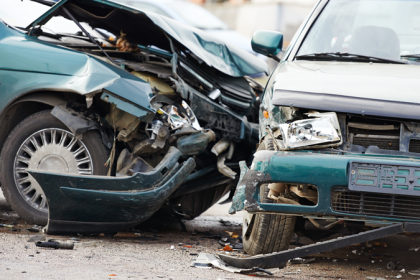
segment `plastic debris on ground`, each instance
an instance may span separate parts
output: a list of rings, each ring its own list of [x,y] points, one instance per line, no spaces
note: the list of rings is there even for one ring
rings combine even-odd
[[[42,241],[46,241],[46,237],[43,235],[35,235],[31,237],[26,241],[29,242],[35,242]]]
[[[220,250],[227,251],[233,251],[232,247],[228,246],[230,245],[224,245],[226,246],[222,249],[218,249]]]
[[[68,249],[72,250],[74,247],[74,243],[70,242],[58,242],[48,241],[44,242],[40,241],[38,241],[34,243],[37,247],[41,247],[59,249]]]
[[[238,223],[234,223],[229,221],[225,221],[222,219],[220,219],[219,222],[221,224],[224,226],[234,227],[239,226],[240,226],[242,225]]]
[[[420,269],[418,270],[413,270],[408,272],[408,274],[418,276],[420,276]]]
[[[200,253],[197,258],[192,264],[192,266],[199,268],[209,268],[214,267],[230,272],[234,273],[247,274],[247,275],[255,273],[264,273],[270,275],[280,270],[278,268],[274,269],[264,269],[256,267],[248,269],[237,268],[232,266],[230,266],[215,256],[211,254],[204,253]]]
[[[291,264],[307,264],[312,262],[316,260],[316,258],[306,258],[308,259],[300,258],[295,258],[291,260],[289,260],[290,265]]]
[[[13,226],[15,225],[7,224],[0,224],[0,227],[11,228],[15,227]]]
[[[30,232],[40,232],[40,229],[37,227],[33,227],[25,229]]]
[[[385,278],[379,277],[366,277],[366,279],[373,280],[387,280]]]
[[[408,249],[410,250],[408,251],[413,251],[417,252],[420,248],[420,247],[412,247]]]

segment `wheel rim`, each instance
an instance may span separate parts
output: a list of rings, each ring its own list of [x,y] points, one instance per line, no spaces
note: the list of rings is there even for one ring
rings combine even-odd
[[[44,193],[38,182],[29,175],[28,170],[41,171],[55,173],[64,173],[89,175],[93,174],[93,167],[91,155],[82,141],[69,132],[58,128],[48,128],[36,132],[27,138],[20,147],[16,155],[14,163],[14,175],[15,183],[19,192],[26,202],[32,207],[42,212],[48,213],[48,204]]]

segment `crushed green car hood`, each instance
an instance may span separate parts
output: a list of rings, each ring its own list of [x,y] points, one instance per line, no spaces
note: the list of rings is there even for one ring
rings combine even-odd
[[[126,38],[132,43],[143,45],[153,45],[159,48],[172,52],[168,36],[173,41],[175,49],[179,51],[191,52],[203,62],[225,74],[235,77],[260,73],[264,72],[268,74],[268,68],[265,62],[251,54],[239,48],[224,42],[217,38],[205,32],[176,21],[167,17],[161,16],[154,13],[144,12],[131,7],[110,1],[104,0],[61,0],[43,15],[33,22],[30,26],[41,25],[49,21],[51,17],[61,15],[59,6],[66,7],[78,21],[87,23],[93,28],[102,28],[118,36],[122,32],[126,34]]]

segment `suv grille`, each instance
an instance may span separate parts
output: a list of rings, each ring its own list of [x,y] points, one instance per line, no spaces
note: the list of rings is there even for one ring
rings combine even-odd
[[[407,196],[387,194],[373,193],[354,192],[344,188],[336,188],[332,190],[332,209],[337,212],[366,215],[371,216],[376,216],[398,218],[420,219],[420,204],[418,203],[420,198],[415,196]]]

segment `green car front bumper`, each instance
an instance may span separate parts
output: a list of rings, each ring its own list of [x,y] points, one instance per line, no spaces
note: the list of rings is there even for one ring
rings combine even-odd
[[[416,200],[420,198],[420,188],[414,187],[420,180],[420,158],[414,157],[371,154],[335,153],[308,151],[278,152],[272,151],[261,151],[256,153],[251,170],[241,161],[241,178],[236,191],[230,211],[231,214],[241,210],[245,210],[252,213],[268,213],[298,215],[309,217],[363,221],[370,221],[374,223],[385,224],[395,222],[420,220],[420,211],[415,214],[418,209],[414,207]],[[352,211],[348,211],[344,208],[336,209],[334,199],[335,190],[339,189],[348,191],[350,170],[352,162],[364,163],[377,166],[402,167],[409,166],[413,183],[404,190],[405,187],[396,190],[396,194],[384,193],[385,189],[372,187],[366,188],[367,192],[355,191],[349,191],[353,200],[349,202],[356,207],[350,207]],[[271,203],[260,203],[259,188],[264,183],[281,182],[289,184],[308,184],[318,187],[318,203],[314,206]],[[393,212],[393,206],[400,207]],[[367,199],[363,206],[363,197]],[[367,205],[368,201],[374,205]]]
[[[47,234],[92,233],[111,233],[130,228],[141,223],[153,215],[165,202],[169,197],[188,177],[195,167],[195,162],[191,157],[181,164],[177,163],[182,153],[175,147],[171,147],[167,154],[163,159],[160,164],[150,171],[145,173],[138,172],[129,177],[90,176],[48,173],[29,171],[42,187],[46,195],[49,208],[49,216],[46,230]]]

